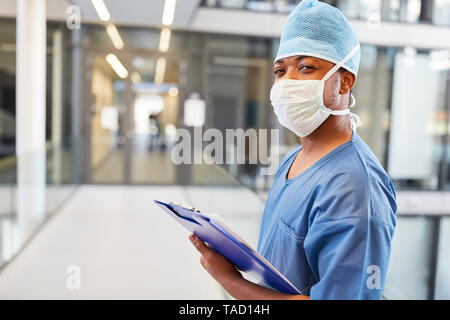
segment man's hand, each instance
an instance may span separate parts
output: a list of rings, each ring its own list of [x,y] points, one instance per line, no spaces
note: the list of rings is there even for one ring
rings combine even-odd
[[[281,293],[258,285],[246,280],[231,262],[223,256],[207,246],[203,241],[194,235],[190,235],[189,238],[192,243],[201,254],[201,258],[200,261],[202,265],[215,280],[221,284],[228,293],[236,299],[255,300],[291,299],[300,300],[308,300],[309,296],[297,295],[290,295]]]
[[[194,246],[201,254],[200,262],[209,274],[220,283],[222,283],[225,281],[236,280],[242,278],[241,274],[231,262],[223,256],[207,246],[202,240],[195,236],[192,234],[188,237]]]

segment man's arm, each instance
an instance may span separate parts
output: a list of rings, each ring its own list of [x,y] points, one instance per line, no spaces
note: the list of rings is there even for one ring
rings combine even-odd
[[[202,265],[215,280],[220,283],[225,290],[234,298],[240,300],[309,300],[309,296],[284,294],[258,285],[246,280],[230,261],[220,254],[210,248],[200,239],[194,235],[190,235],[189,239],[200,253],[201,257],[200,261]]]

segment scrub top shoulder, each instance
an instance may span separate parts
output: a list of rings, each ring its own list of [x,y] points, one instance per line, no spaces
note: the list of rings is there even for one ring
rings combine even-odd
[[[390,255],[390,246],[396,222],[396,197],[394,188],[390,179],[373,153],[363,140],[354,132],[351,140],[339,146],[299,175],[291,179],[287,179],[287,174],[301,147],[296,148],[287,153],[278,169],[274,183],[269,193],[264,210],[258,247],[258,251],[289,279],[303,294],[310,295],[311,299],[381,299]]]

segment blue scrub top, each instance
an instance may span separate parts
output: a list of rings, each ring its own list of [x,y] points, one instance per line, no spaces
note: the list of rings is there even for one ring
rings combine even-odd
[[[294,284],[305,295],[309,295],[311,299],[380,299],[383,291],[390,254],[391,243],[396,223],[396,196],[392,182],[373,153],[357,133],[353,132],[352,139],[336,148],[305,171],[290,180],[286,179],[288,171],[301,148],[301,146],[289,152],[283,159],[266,202],[261,227],[258,251]]]

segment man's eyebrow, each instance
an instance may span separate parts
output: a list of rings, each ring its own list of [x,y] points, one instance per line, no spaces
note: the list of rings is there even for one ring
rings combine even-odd
[[[282,64],[284,62],[281,58],[280,60],[275,61],[274,65],[278,64]]]
[[[312,58],[308,56],[304,56],[300,55],[301,56],[297,56],[295,59],[296,61],[300,60],[304,58]],[[277,64],[281,64],[285,61],[281,59],[279,60],[277,60],[274,64],[274,65]]]

